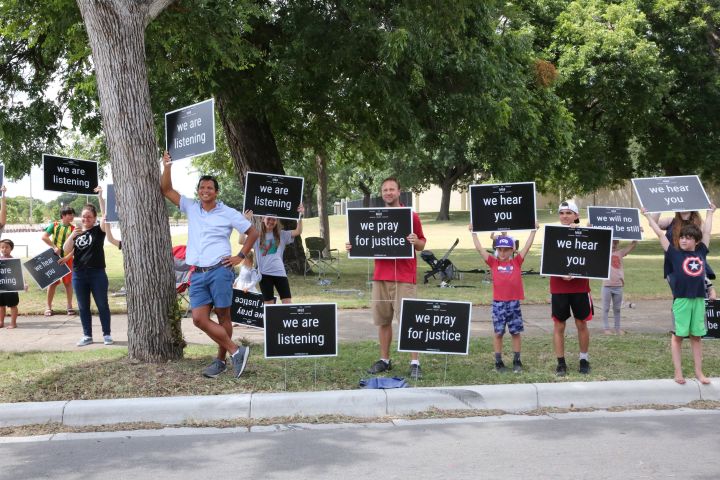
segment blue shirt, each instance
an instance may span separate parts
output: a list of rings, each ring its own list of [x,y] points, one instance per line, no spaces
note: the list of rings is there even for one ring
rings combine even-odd
[[[231,255],[230,236],[233,228],[244,234],[251,227],[251,223],[238,211],[230,207],[225,206],[222,202],[217,202],[215,208],[208,212],[203,209],[201,203],[181,195],[180,199],[179,208],[188,217],[188,240],[186,254],[186,264],[202,267],[207,267],[215,265],[220,262],[223,258]]]
[[[709,251],[704,243],[699,242],[694,251],[687,251],[676,249],[674,246],[670,245],[665,255],[671,264],[673,273],[675,280],[672,286],[674,298],[705,298],[705,269],[706,257]]]

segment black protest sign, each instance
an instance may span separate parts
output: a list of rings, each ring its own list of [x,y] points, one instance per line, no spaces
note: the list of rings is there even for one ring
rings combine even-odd
[[[536,221],[536,199],[534,182],[475,185],[470,186],[471,223],[473,232],[529,230],[535,229]]]
[[[24,280],[22,273],[22,267],[20,259],[13,259],[0,259],[0,292],[18,292],[23,291],[25,287]]]
[[[389,208],[347,208],[347,222],[349,241],[352,247],[348,254],[348,258],[411,258],[415,256],[414,247],[406,238],[412,233],[412,209],[408,207],[397,207]]]
[[[56,254],[54,250],[50,248],[25,262],[24,266],[42,290],[71,273],[71,271],[67,265],[58,263],[60,257]]]
[[[269,216],[295,220],[299,218],[298,208],[302,201],[304,178],[298,177],[260,173],[256,172],[248,172],[245,181],[244,211],[252,210],[254,215]]]
[[[114,184],[108,184],[106,190],[106,206],[105,221],[108,223],[119,223],[119,217],[117,209],[116,194]]]
[[[541,275],[604,279],[609,278],[612,244],[612,229],[580,227],[573,228],[562,226],[546,226],[542,248],[541,265]]]
[[[172,161],[180,160],[204,154],[215,152],[215,132],[214,99],[209,99],[165,114],[165,127],[166,149],[170,154]]]
[[[403,299],[402,303],[398,339],[398,351],[404,351],[455,354],[468,354],[470,332],[471,302],[455,302],[436,300]]]
[[[265,358],[278,358],[332,356],[337,356],[337,305],[333,303],[320,303],[318,304],[289,304],[265,305]]]
[[[44,186],[44,190],[88,195],[90,194],[95,195],[94,189],[98,186],[98,169],[97,162],[53,155],[43,154]]]
[[[231,310],[231,322],[237,323],[257,328],[264,328],[264,303],[262,294],[250,292],[244,292],[238,289],[233,289],[233,296]]]
[[[707,333],[705,338],[720,338],[720,300],[712,300],[706,299],[706,323]]]
[[[705,210],[709,207],[710,202],[697,174],[687,176],[642,178],[632,179],[634,189],[642,207],[649,212]]]
[[[588,214],[588,221],[593,227],[610,228],[614,229],[613,236],[614,240],[642,240],[642,236],[639,210],[634,208],[609,207],[587,206]]]

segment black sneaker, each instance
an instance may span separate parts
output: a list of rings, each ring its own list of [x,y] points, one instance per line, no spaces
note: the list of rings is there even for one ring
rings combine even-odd
[[[501,360],[502,361],[496,361],[495,366],[495,368],[496,372],[500,373],[504,373],[508,371],[508,370],[504,364],[505,363]]]
[[[587,375],[591,372],[591,368],[589,360],[581,359],[579,363],[579,373]]]
[[[372,374],[376,374],[392,370],[392,362],[390,359],[387,363],[381,359],[373,364],[367,372],[367,373]]]
[[[409,373],[410,374],[408,374],[411,379],[418,380],[422,378],[422,373],[421,368],[419,364],[410,364]]]
[[[558,364],[556,368],[556,376],[561,377],[563,377],[567,375],[567,365],[565,364]]]
[[[519,360],[514,360],[513,363],[513,372],[517,374],[517,373],[521,373],[523,368],[522,362]]]

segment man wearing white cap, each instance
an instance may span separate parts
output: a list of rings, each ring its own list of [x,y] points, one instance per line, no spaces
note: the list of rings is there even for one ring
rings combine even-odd
[[[573,314],[578,333],[579,349],[579,373],[584,374],[589,374],[591,369],[588,354],[590,336],[587,321],[591,320],[594,312],[590,289],[589,279],[570,276],[559,277],[550,276],[550,285],[552,316],[554,323],[554,331],[553,335],[554,347],[557,359],[556,376],[563,376],[567,375],[567,366],[565,360],[564,340],[566,321]],[[571,201],[563,201],[558,208],[559,219],[561,224],[572,228],[579,223],[579,211],[577,205]]]

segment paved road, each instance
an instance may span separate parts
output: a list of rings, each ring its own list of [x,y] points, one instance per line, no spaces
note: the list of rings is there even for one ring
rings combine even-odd
[[[23,316],[18,319],[19,328],[12,330],[0,328],[0,351],[19,351],[42,350],[48,351],[67,350],[76,350],[75,343],[82,333],[79,316],[55,315],[51,317],[35,316]],[[630,332],[645,332],[664,333],[670,331],[670,300],[647,300],[636,302],[634,308],[624,308],[622,323],[624,329]],[[339,310],[338,330],[341,341],[356,340],[376,340],[378,330],[373,326],[370,311],[366,309]],[[552,322],[549,317],[550,306],[546,304],[522,306],[526,335],[552,335]],[[473,307],[471,328],[473,336],[490,337],[492,327],[490,307],[486,306]],[[127,315],[112,315],[112,333],[117,346],[127,346]],[[184,319],[182,327],[187,342],[191,344],[212,344],[211,340],[201,331],[193,326],[191,319]],[[234,337],[244,337],[255,342],[261,342],[263,338],[263,331],[248,327],[235,327]],[[591,334],[602,334],[602,320],[597,318],[590,322]],[[93,330],[97,332],[96,341],[100,340],[99,332],[101,331],[97,314],[93,318]],[[569,322],[567,330],[567,335],[574,335],[574,322]],[[82,348],[107,348],[98,342],[91,346]],[[124,301],[124,297],[113,297],[110,301]]]
[[[224,478],[300,479],[343,478],[423,479],[428,478],[579,479],[716,479],[720,471],[718,423],[720,412],[686,411],[645,412],[562,414],[551,417],[511,417],[360,425],[353,427],[331,426],[310,430],[298,426],[283,430],[271,427],[248,433],[246,429],[221,432],[212,429],[176,431],[173,436],[144,436],[143,432],[57,436],[55,441],[27,441],[20,443],[0,443],[0,479],[107,479],[122,480]]]

